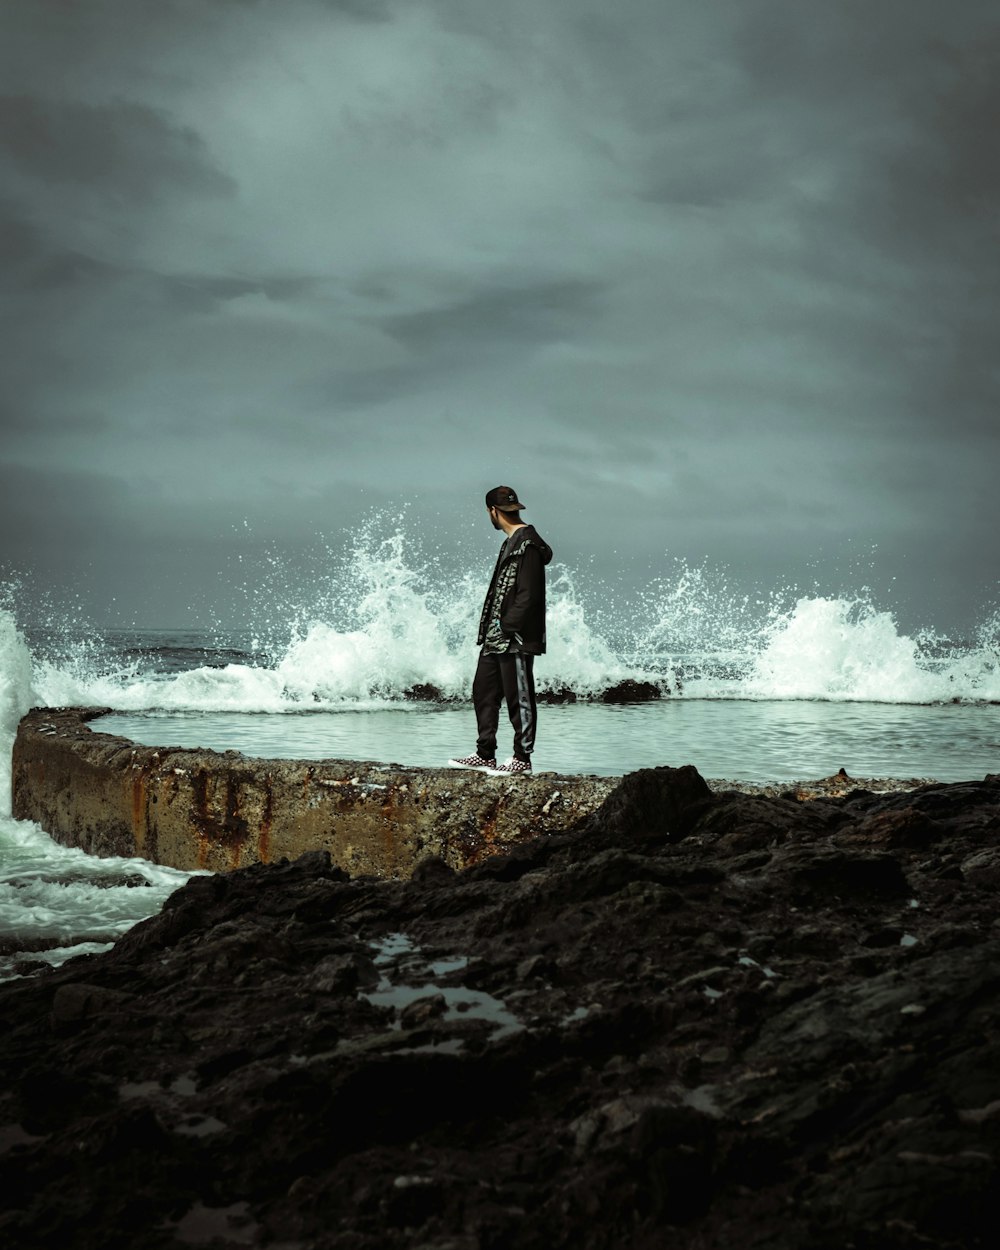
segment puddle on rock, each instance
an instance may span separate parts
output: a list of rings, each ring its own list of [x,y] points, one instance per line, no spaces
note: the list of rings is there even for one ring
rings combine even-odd
[[[122,1084],[118,1090],[119,1098],[125,1101],[134,1099],[169,1098],[171,1094],[189,1098],[197,1093],[197,1085],[192,1075],[186,1074],[176,1077],[167,1087],[155,1080],[132,1083],[128,1082]]]
[[[228,1125],[213,1116],[206,1116],[201,1118],[193,1117],[175,1126],[173,1131],[182,1135],[196,1137],[203,1137],[227,1130]]]
[[[260,1228],[249,1214],[249,1203],[240,1202],[224,1208],[209,1208],[199,1201],[195,1203],[179,1221],[173,1224],[174,1234],[177,1240],[189,1245],[205,1244],[219,1241],[230,1244],[249,1245],[254,1243]]]
[[[524,1029],[526,1025],[511,1012],[503,1001],[485,992],[462,986],[439,985],[439,980],[463,971],[468,965],[468,957],[458,955],[427,959],[407,935],[396,932],[370,943],[374,952],[374,963],[381,973],[380,982],[374,990],[362,991],[360,995],[375,1006],[395,1009],[397,1016],[392,1028],[401,1031],[400,1012],[413,1003],[438,995],[444,997],[445,1009],[439,1018],[445,1022],[457,1020],[483,1020],[492,1027],[488,1040],[492,1042]],[[452,1039],[448,1049],[457,1054],[463,1046],[461,1039]],[[430,1043],[432,1049],[442,1050],[446,1043]]]

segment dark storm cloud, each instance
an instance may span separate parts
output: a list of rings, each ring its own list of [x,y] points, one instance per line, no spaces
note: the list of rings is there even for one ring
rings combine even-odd
[[[340,14],[360,21],[381,22],[390,20],[393,5],[391,0],[312,0],[303,7],[326,11],[334,15]],[[222,8],[265,9],[273,0],[206,0],[206,7],[216,6]],[[175,8],[179,7],[176,0],[167,0],[168,7]],[[291,9],[298,0],[292,0],[284,6]]]
[[[319,382],[318,390],[347,404],[366,406],[432,391],[446,378],[451,382],[464,375],[475,375],[489,358],[506,360],[512,350],[529,355],[548,344],[573,337],[578,327],[596,318],[603,284],[580,279],[480,290],[443,307],[372,319],[386,335],[413,351],[412,362],[379,370],[340,370]]]
[[[112,433],[114,429],[113,422],[106,413],[76,409],[71,411],[57,410],[46,415],[44,423],[46,437],[56,439],[67,434],[90,436],[99,436]],[[7,407],[0,408],[0,429],[10,436],[19,435],[38,436],[39,414],[30,408]],[[20,497],[20,490],[12,481],[8,481],[6,486],[8,510],[16,507],[14,501]],[[0,466],[15,477],[18,470],[12,465]]]
[[[1000,105],[1000,20],[980,5],[961,6],[943,22],[940,5],[822,6],[809,26],[783,24],[776,13],[757,16],[745,26],[741,43],[743,61],[757,86],[801,113],[814,152],[839,151],[842,176],[802,217],[812,256],[806,263],[819,280],[855,277],[862,265],[901,295],[893,319],[869,338],[869,348],[906,387],[911,416],[933,424],[950,423],[954,435],[964,428],[985,433],[996,401],[995,328],[1000,316],[1000,252],[996,247],[1000,194],[1000,152],[995,141],[995,121]]]
[[[999,377],[996,365],[996,329],[1000,321],[1000,153],[994,123],[1000,109],[1000,31],[971,48],[939,52],[947,68],[947,80],[938,90],[923,97],[917,115],[934,142],[921,162],[902,152],[889,168],[887,212],[878,219],[880,244],[914,265],[929,269],[928,294],[937,307],[938,358],[943,365],[924,392],[924,411],[950,413],[956,435],[964,428],[1000,436],[995,414]]]
[[[775,0],[632,0],[619,11],[592,0],[545,6],[529,1],[166,0],[156,5],[13,0],[5,12],[0,120],[0,310],[6,351],[0,367],[0,464],[7,467],[3,560],[28,544],[16,518],[30,515],[33,548],[54,554],[84,542],[65,522],[79,508],[110,551],[136,552],[137,534],[167,561],[171,538],[189,554],[170,566],[210,592],[227,536],[244,519],[293,547],[364,508],[413,497],[414,480],[434,483],[412,523],[451,525],[486,481],[513,480],[561,553],[605,559],[614,549],[649,565],[671,553],[735,563],[748,578],[798,571],[844,544],[908,556],[914,586],[994,584],[1000,506],[985,466],[995,464],[1000,257],[996,244],[1000,171],[993,134],[1000,96],[1000,20],[988,4],[842,0],[810,6]],[[115,582],[110,556],[94,580],[96,597]],[[600,532],[588,530],[584,501],[598,498]]]
[[[232,180],[211,165],[200,137],[189,127],[177,126],[148,107],[124,100],[104,105],[91,105],[78,101],[40,101],[24,96],[0,96],[0,151],[6,155],[16,170],[58,187],[63,184],[101,185],[126,198],[141,202],[150,200],[162,187],[187,187],[202,193],[229,195],[236,189]]]
[[[28,222],[5,210],[0,203],[0,264],[7,273],[19,268],[30,253],[36,253],[41,249],[38,231]]]
[[[399,366],[376,370],[339,370],[327,376],[315,379],[302,391],[303,397],[311,399],[315,403],[326,401],[343,404],[352,409],[380,406],[405,396],[414,397],[432,390],[439,379],[439,368],[437,362],[425,360],[408,366]]]
[[[412,347],[422,350],[444,350],[458,355],[485,344],[500,348],[513,342],[530,346],[570,335],[575,324],[592,319],[602,284],[580,280],[542,283],[511,289],[481,291],[445,307],[383,318],[380,324],[391,336]]]
[[[15,530],[25,539],[28,546],[65,543],[63,537],[70,529],[78,539],[82,534],[102,539],[108,537],[116,524],[129,515],[129,498],[132,493],[128,485],[115,475],[86,470],[78,471],[63,468],[38,470],[4,463],[0,468],[0,529],[7,534]]]
[[[118,276],[121,271],[117,266],[97,259],[79,250],[65,248],[46,236],[45,232],[11,206],[0,203],[0,272],[8,290],[52,289],[57,294],[65,288],[80,285],[92,290],[101,284]]]
[[[157,290],[164,299],[181,309],[189,311],[207,311],[223,309],[227,303],[245,297],[257,297],[277,305],[295,300],[319,289],[322,284],[310,278],[277,276],[246,278],[216,274],[181,276],[149,275],[148,280],[152,289]]]

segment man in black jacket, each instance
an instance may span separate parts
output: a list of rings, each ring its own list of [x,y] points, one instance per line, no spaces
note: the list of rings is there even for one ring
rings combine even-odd
[[[530,773],[536,726],[536,705],[533,674],[534,657],[545,652],[545,566],[551,561],[552,551],[532,526],[521,522],[520,513],[524,508],[512,487],[498,486],[486,494],[486,505],[492,525],[505,536],[481,614],[477,642],[482,648],[473,685],[473,695],[478,731],[476,751],[472,756],[448,760],[450,765],[500,775]],[[497,765],[496,740],[501,702],[505,701],[514,733],[513,757],[505,763]]]

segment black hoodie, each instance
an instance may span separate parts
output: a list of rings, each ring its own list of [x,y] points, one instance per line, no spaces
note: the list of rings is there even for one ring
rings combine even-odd
[[[486,644],[486,650],[497,655],[513,650],[536,655],[545,653],[545,585],[544,568],[552,559],[552,550],[531,525],[525,525],[514,531],[502,546],[482,611],[476,644]]]

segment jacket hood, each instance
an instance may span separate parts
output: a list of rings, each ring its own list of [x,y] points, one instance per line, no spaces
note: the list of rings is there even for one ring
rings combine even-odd
[[[514,535],[517,541],[510,554],[512,556],[519,553],[524,546],[529,544],[537,548],[545,565],[549,564],[553,555],[552,549],[541,537],[532,525],[526,525],[516,531]]]

